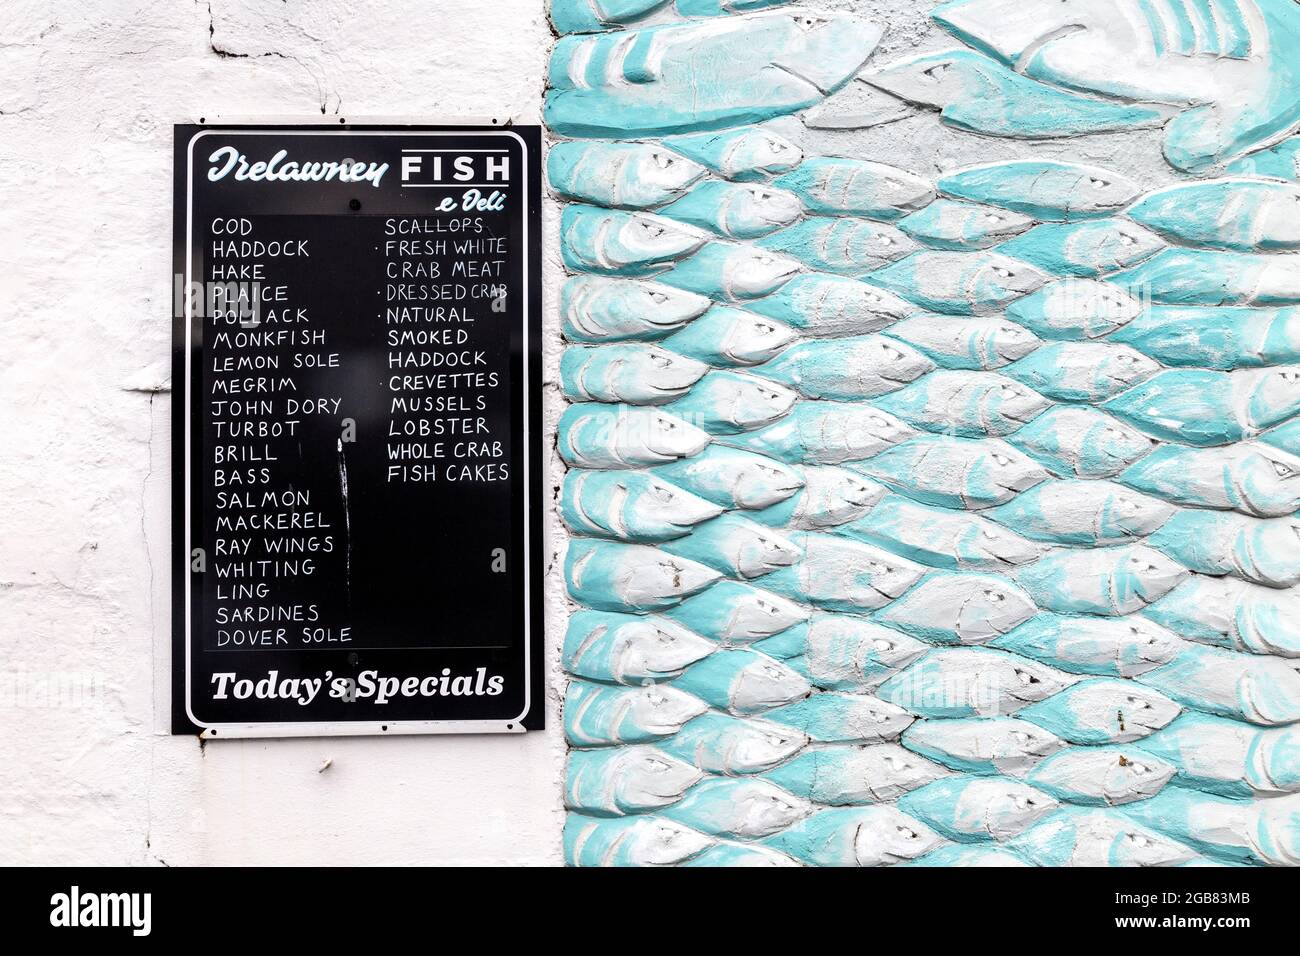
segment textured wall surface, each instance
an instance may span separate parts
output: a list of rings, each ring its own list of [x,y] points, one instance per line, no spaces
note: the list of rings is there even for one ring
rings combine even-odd
[[[759,0],[551,0],[559,40],[551,58],[545,116],[555,137],[548,164],[552,188],[563,199],[560,382],[569,405],[559,423],[566,578],[572,609],[565,638],[566,860],[575,865],[1047,865],[1294,864],[1300,860],[1300,370],[1300,138],[1300,4],[1288,0],[963,0],[957,3],[839,2],[829,12]]]
[[[221,115],[300,117],[496,117],[538,123],[550,34],[541,0],[445,0],[426,5],[367,0],[165,2],[6,0],[0,7],[0,322],[5,334],[0,366],[0,670],[0,862],[57,864],[338,863],[551,863],[560,861],[560,732],[521,736],[211,742],[168,735],[170,493],[171,203],[172,124]]]

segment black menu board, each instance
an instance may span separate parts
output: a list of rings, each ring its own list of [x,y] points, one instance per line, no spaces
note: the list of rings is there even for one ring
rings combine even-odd
[[[543,726],[541,597],[540,135],[538,127],[185,126],[175,129],[174,249],[177,298],[173,379],[173,731],[206,737],[519,731]]]

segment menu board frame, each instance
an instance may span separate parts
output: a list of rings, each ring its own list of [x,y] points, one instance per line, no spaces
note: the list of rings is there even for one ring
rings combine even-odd
[[[172,504],[172,732],[208,738],[475,733],[518,733],[545,726],[543,581],[542,350],[541,265],[541,127],[504,124],[424,123],[382,121],[328,124],[319,120],[279,121],[231,121],[178,124],[174,127],[173,204],[173,275]],[[238,704],[232,720],[230,703],[222,703],[223,718],[214,720],[195,707],[195,680],[210,671],[194,663],[203,653],[196,630],[196,595],[212,555],[201,546],[200,507],[192,499],[196,470],[204,467],[195,405],[204,352],[202,317],[192,314],[204,277],[192,275],[193,197],[203,186],[196,143],[213,134],[255,137],[308,136],[338,138],[341,158],[349,154],[344,144],[359,137],[405,137],[425,143],[454,143],[456,138],[507,137],[518,144],[523,159],[514,208],[503,214],[520,220],[522,240],[508,255],[523,258],[517,323],[509,328],[512,374],[522,374],[522,386],[509,401],[510,441],[523,468],[512,471],[504,498],[522,529],[523,555],[510,554],[510,576],[523,575],[523,601],[512,611],[513,633],[505,638],[522,684],[523,708],[485,716],[483,701],[475,703],[473,716],[456,716],[459,700],[435,689],[425,705],[404,701],[402,716],[389,720],[373,699],[349,701],[358,716],[345,719],[319,719],[308,705],[287,719],[282,705],[271,715],[260,694],[250,694]],[[369,652],[362,644],[347,659],[360,670],[382,659],[387,673],[410,673],[412,659],[420,656],[419,673],[442,674],[436,646],[384,647]],[[282,665],[287,659],[302,664],[304,649],[260,650],[274,697],[275,681],[302,668]],[[340,203],[337,217],[355,216],[359,201],[348,196],[367,198],[369,183],[350,186],[336,181],[331,184]],[[315,182],[257,183],[260,189],[318,190],[325,187]],[[448,586],[461,602],[475,598],[453,582]],[[411,594],[412,603],[428,599],[428,594]],[[513,503],[522,499],[522,513],[513,513]],[[438,608],[430,603],[428,614],[436,617]],[[423,705],[428,715],[410,712]],[[329,693],[328,680],[317,693]],[[457,671],[466,671],[463,654]],[[428,493],[448,494],[439,486]]]

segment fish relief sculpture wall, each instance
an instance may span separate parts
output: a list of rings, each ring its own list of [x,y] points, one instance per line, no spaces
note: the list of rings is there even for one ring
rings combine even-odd
[[[564,850],[570,865],[1281,865],[1300,861],[1300,184],[1300,4],[1292,0],[964,0],[931,8],[914,0],[840,3],[832,13],[756,0],[551,0],[556,43],[546,99],[550,187],[561,199],[563,413],[557,448],[568,468],[557,503],[570,534],[564,566],[572,606],[563,648],[568,766]]]

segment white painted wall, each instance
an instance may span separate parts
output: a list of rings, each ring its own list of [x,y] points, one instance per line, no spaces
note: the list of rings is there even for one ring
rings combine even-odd
[[[550,731],[510,737],[370,738],[200,743],[168,735],[170,396],[159,391],[169,370],[172,123],[212,115],[493,116],[537,123],[550,35],[541,0],[443,0],[421,5],[379,0],[141,2],[124,0],[4,0],[0,24],[0,621],[0,863],[84,864],[387,863],[549,864],[559,862],[561,741],[551,680]],[[550,260],[547,285],[553,290],[557,266]]]

